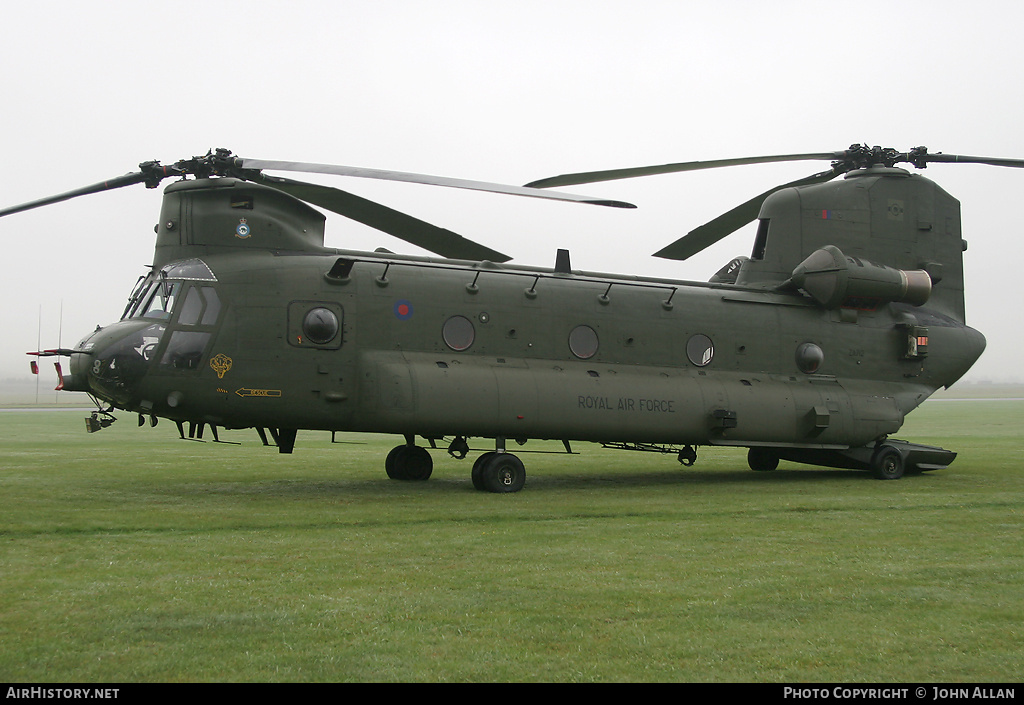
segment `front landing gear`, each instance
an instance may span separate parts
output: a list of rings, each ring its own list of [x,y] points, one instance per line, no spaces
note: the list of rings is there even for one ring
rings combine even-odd
[[[473,486],[478,490],[496,493],[511,493],[520,491],[525,484],[526,474],[524,465],[517,456],[505,451],[503,439],[497,439],[496,450],[481,454],[474,462],[471,475]],[[385,468],[389,478],[404,481],[425,481],[431,476],[433,464],[432,458],[426,449],[415,444],[414,436],[406,436],[406,443],[395,447],[388,453],[385,463]],[[469,452],[468,444],[460,435],[449,448],[449,453],[458,459],[464,458]],[[432,440],[431,447],[435,447]]]

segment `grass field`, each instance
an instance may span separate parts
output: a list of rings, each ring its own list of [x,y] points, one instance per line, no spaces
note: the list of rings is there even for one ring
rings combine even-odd
[[[885,482],[857,472],[785,464],[775,473],[750,473],[742,451],[704,448],[694,468],[681,468],[673,457],[579,447],[579,456],[523,453],[528,486],[515,496],[473,491],[469,465],[436,452],[434,477],[425,484],[386,480],[382,460],[396,438],[361,435],[332,446],[329,434],[302,433],[291,457],[262,447],[252,432],[221,435],[241,446],[180,441],[171,423],[138,429],[130,415],[102,433],[85,434],[81,411],[13,411],[0,413],[0,678],[9,682],[318,681],[566,681],[897,682],[1018,681],[1024,665],[1024,440],[1024,400],[932,401],[910,417],[900,437],[958,450],[959,459],[946,470]],[[522,450],[561,448],[532,442]]]

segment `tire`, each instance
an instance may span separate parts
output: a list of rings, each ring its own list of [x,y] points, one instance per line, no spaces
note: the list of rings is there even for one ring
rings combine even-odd
[[[481,479],[483,487],[486,491],[497,493],[511,493],[520,491],[525,483],[526,474],[524,465],[518,457],[509,453],[495,453],[484,461],[481,465]]]
[[[768,472],[776,470],[779,464],[779,456],[767,448],[759,447],[751,447],[748,451],[747,461],[751,470],[762,472]]]
[[[472,468],[471,477],[474,488],[481,491],[486,490],[483,479],[483,467],[489,458],[496,454],[494,451],[484,453],[477,458]]]
[[[871,465],[872,473],[876,479],[889,480],[894,480],[899,479],[904,475],[905,469],[905,462],[902,453],[897,449],[891,446],[883,445],[878,448],[874,455]]]
[[[432,475],[432,458],[427,450],[418,446],[402,445],[394,447],[389,453],[385,462],[385,468],[389,478],[404,481],[425,481]]]

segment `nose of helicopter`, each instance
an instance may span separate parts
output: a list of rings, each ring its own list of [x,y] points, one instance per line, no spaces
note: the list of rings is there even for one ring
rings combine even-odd
[[[153,355],[166,328],[165,324],[149,320],[132,319],[123,321],[98,329],[77,344],[71,357],[70,375],[64,377],[64,388],[70,391],[86,391],[121,408],[130,408],[137,402],[139,384],[150,368]]]

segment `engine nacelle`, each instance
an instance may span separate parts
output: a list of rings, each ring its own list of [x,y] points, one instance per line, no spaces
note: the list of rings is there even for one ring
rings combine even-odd
[[[896,302],[920,306],[927,302],[931,294],[932,280],[925,270],[906,271],[874,263],[863,259],[845,256],[836,246],[829,245],[814,252],[793,270],[790,281],[809,295],[822,306],[829,309],[842,308],[872,309],[883,303]]]

